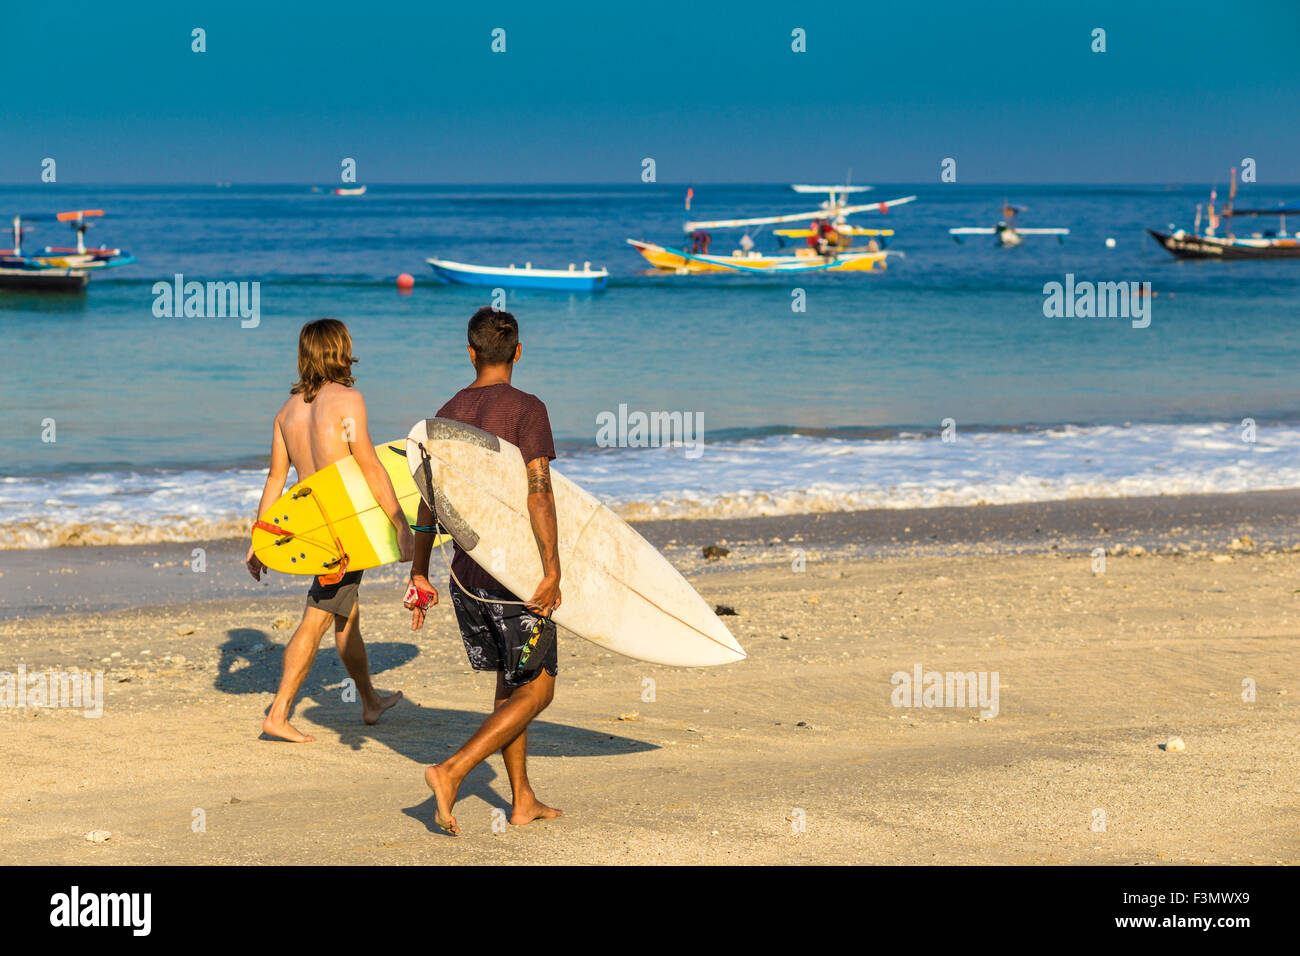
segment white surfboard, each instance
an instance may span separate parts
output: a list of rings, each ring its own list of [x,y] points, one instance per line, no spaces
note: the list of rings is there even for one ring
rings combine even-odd
[[[602,647],[647,662],[676,666],[709,666],[742,660],[746,653],[711,608],[671,564],[623,520],[578,485],[552,470],[551,477],[557,512],[562,602],[553,619],[558,625]],[[449,419],[433,418],[415,424],[408,437],[407,456],[415,483],[442,525],[480,566],[522,599],[530,598],[542,576],[542,567],[527,508],[526,467],[519,448],[484,431]]]

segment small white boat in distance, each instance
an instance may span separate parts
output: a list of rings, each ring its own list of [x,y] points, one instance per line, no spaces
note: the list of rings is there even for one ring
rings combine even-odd
[[[365,195],[367,187],[363,184],[362,186],[351,188],[338,187],[333,190],[333,194],[337,196],[360,196]]]
[[[993,236],[995,245],[1003,247],[1015,247],[1021,245],[1025,236],[1057,236],[1060,243],[1064,243],[1064,237],[1070,233],[1068,228],[1020,228],[1017,223],[1017,216],[1028,207],[1011,205],[1004,202],[1003,213],[1004,219],[991,227],[963,227],[948,229],[949,233],[957,243],[961,243],[966,235],[982,235]]]
[[[592,270],[588,261],[580,271],[571,263],[567,270],[536,269],[528,262],[522,269],[515,266],[499,267],[469,264],[434,258],[426,258],[436,277],[448,283],[495,287],[528,288],[567,291],[600,291],[605,288],[609,274],[606,269]]]
[[[874,187],[867,185],[827,185],[793,184],[790,188],[797,193],[812,194],[836,194],[857,193],[871,191]]]

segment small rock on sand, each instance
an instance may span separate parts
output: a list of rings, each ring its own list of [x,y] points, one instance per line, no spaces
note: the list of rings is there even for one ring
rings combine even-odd
[[[1181,737],[1174,736],[1168,739],[1164,746],[1165,752],[1176,753],[1180,753],[1186,750],[1185,743]]]
[[[110,831],[102,830],[92,830],[84,835],[85,840],[92,843],[102,844],[110,840],[112,835]]]
[[[639,712],[634,711],[618,715],[618,720],[623,721],[634,721],[639,719]]]
[[[716,545],[703,546],[702,553],[704,558],[711,560],[720,559],[727,556],[730,552],[727,548]]]
[[[717,605],[715,608],[715,614],[719,616],[736,616],[737,614],[734,608],[726,605]]]
[[[176,628],[175,632],[177,636],[187,636],[195,633],[195,627],[192,625],[181,625]]]

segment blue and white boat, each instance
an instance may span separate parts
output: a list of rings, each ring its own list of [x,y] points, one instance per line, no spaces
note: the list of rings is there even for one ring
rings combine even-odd
[[[0,249],[0,288],[23,291],[79,291],[85,288],[93,271],[136,263],[136,258],[115,248],[87,248],[84,235],[91,224],[86,220],[104,216],[103,210],[75,210],[58,213],[14,216],[12,221],[13,245],[12,249]],[[24,223],[34,221],[62,222],[71,226],[78,235],[75,247],[45,247],[43,253],[25,253],[23,249]]]
[[[604,269],[592,269],[588,261],[580,271],[572,263],[567,270],[536,269],[528,262],[522,269],[515,266],[499,267],[468,264],[433,258],[426,258],[436,276],[443,281],[449,283],[496,287],[525,288],[567,291],[600,291],[605,288],[609,273]]]

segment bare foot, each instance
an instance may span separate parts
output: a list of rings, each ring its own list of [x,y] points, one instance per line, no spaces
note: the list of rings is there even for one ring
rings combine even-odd
[[[393,694],[385,696],[375,694],[375,705],[363,705],[363,720],[368,725],[376,724],[384,712],[397,704],[403,697],[403,693],[399,691]]]
[[[453,788],[448,780],[446,774],[438,764],[427,768],[425,774],[426,783],[433,792],[437,803],[436,824],[452,835],[459,835],[458,825],[451,811],[455,802],[458,788]]]
[[[562,811],[558,809],[549,807],[537,800],[535,796],[531,796],[523,803],[517,803],[513,808],[509,821],[512,825],[525,825],[539,819],[552,819],[562,816]]]
[[[280,738],[288,742],[301,743],[311,742],[315,740],[314,736],[304,734],[298,731],[286,720],[275,720],[269,715],[263,723],[262,730],[267,735]]]

